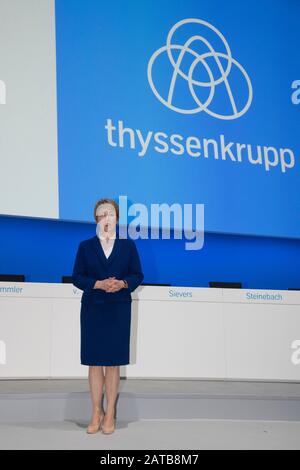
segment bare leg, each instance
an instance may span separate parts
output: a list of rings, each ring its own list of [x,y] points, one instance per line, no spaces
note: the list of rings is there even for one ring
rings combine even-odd
[[[89,382],[92,402],[93,412],[91,424],[95,424],[99,421],[99,417],[103,414],[102,403],[102,399],[104,380],[104,374],[102,366],[89,366]]]
[[[107,408],[105,418],[103,424],[109,427],[113,425],[115,414],[115,405],[118,392],[119,385],[120,379],[120,366],[106,366],[105,375],[105,387],[107,403]]]

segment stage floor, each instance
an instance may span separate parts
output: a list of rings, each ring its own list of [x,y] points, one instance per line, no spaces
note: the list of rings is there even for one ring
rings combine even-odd
[[[0,449],[192,449],[300,449],[300,383],[272,382],[201,380],[177,380],[121,379],[117,404],[116,427],[115,433],[106,436],[99,432],[94,435],[87,435],[86,429],[91,413],[88,379],[5,380],[1,379],[0,384]]]

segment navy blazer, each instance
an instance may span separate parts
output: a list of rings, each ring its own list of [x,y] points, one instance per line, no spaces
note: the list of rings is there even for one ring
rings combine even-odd
[[[139,255],[134,240],[123,238],[119,238],[118,228],[111,255],[106,258],[99,239],[96,235],[89,239],[80,242],[75,261],[72,276],[73,284],[78,288],[83,291],[81,303],[86,304],[92,304],[101,303],[108,301],[132,301],[131,292],[135,290],[144,279],[144,275],[142,271]],[[114,275],[117,279],[126,280],[128,284],[128,288],[123,288],[116,292],[107,292],[101,289],[93,288],[97,280],[102,280]]]

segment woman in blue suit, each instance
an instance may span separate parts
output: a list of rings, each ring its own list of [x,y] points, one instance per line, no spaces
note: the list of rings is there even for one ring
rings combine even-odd
[[[115,403],[118,391],[120,376],[120,365],[129,364],[130,348],[131,300],[131,293],[140,285],[144,278],[137,249],[133,240],[119,237],[117,223],[119,219],[119,205],[112,199],[101,199],[96,204],[94,210],[94,217],[97,223],[97,235],[87,240],[82,241],[79,245],[72,274],[73,284],[83,291],[81,299],[80,324],[81,328],[81,364],[89,366],[89,380],[93,409],[92,419],[87,429],[88,433],[92,434],[101,429],[103,433],[108,434],[114,432],[115,424]],[[107,405],[106,414],[102,408],[102,395],[104,382],[106,391]],[[105,376],[103,369],[105,365]]]

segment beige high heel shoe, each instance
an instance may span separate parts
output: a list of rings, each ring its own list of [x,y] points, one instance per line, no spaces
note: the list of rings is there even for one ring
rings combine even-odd
[[[112,434],[115,430],[115,418],[114,418],[112,427],[108,428],[105,428],[102,424],[101,431],[104,434]]]
[[[101,413],[99,417],[99,423],[95,424],[89,424],[87,430],[85,431],[89,434],[93,434],[98,432],[101,428],[102,423],[104,419],[104,415],[105,416],[103,412],[99,412]]]

